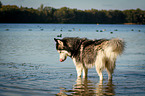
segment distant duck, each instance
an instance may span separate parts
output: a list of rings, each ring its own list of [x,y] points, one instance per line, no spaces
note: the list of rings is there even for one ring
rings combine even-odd
[[[99,30],[96,30],[96,32],[99,32]]]
[[[32,29],[29,29],[29,31],[32,31]]]
[[[73,30],[68,30],[70,32]]]
[[[103,29],[103,31],[106,31],[106,29]]]
[[[71,28],[73,29],[74,32],[75,30],[75,28]]]
[[[58,37],[62,37],[62,34],[58,35],[56,36]]]
[[[114,31],[118,31],[116,28]]]
[[[9,29],[5,29],[5,31],[9,31]]]
[[[110,32],[110,34],[113,34],[113,32]]]
[[[103,32],[103,30],[100,30],[100,32]]]

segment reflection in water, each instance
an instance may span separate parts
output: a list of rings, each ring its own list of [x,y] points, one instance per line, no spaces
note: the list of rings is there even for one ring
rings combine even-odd
[[[80,78],[76,80],[77,83],[72,87],[74,88],[70,90],[64,89],[66,88],[61,88],[60,93],[56,94],[59,96],[69,96],[67,95],[71,96],[69,95],[78,96],[103,96],[101,95],[105,96],[103,95],[107,96],[111,96],[115,95],[114,86],[115,85],[113,85],[111,80],[106,83],[103,83],[101,80],[98,84],[94,84],[91,80],[86,79],[82,79]]]

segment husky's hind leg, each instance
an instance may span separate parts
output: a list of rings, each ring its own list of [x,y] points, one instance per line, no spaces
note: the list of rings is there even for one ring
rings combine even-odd
[[[104,80],[103,79],[102,71],[104,70],[97,68],[96,69],[96,70],[100,78],[100,80]]]
[[[105,68],[105,57],[103,52],[101,50],[98,54],[97,59],[96,57],[95,67],[96,65],[96,70],[100,78],[100,80],[103,80],[103,76],[102,73]]]
[[[108,80],[112,80],[112,75],[114,71],[115,67],[115,60],[111,61],[111,60],[107,62],[105,66],[107,70],[108,76]]]
[[[104,68],[101,66],[101,63],[103,62],[98,62],[100,61],[96,62],[96,63],[95,67],[96,65],[96,70],[100,78],[100,80],[103,80],[103,76],[102,72]]]

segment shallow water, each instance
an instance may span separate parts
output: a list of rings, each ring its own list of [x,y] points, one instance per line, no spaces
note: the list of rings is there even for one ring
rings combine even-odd
[[[145,96],[145,25],[111,25],[81,24],[0,24],[0,96],[31,96],[44,95],[50,96],[57,95],[61,95],[65,96],[70,95],[81,96],[79,95],[85,96],[84,95],[88,96],[105,95],[109,95],[121,96],[119,95],[128,96]],[[86,37],[90,39],[95,39],[106,38],[108,39],[117,37],[123,39],[126,43],[126,49],[123,55],[122,55],[117,59],[115,72],[114,73],[112,82],[107,80],[107,73],[105,72],[103,73],[104,77],[104,80],[102,84],[99,82],[99,78],[94,68],[89,70],[88,78],[86,80],[82,79],[77,80],[75,67],[71,59],[69,58],[63,63],[59,62],[59,55],[55,48],[55,43],[53,38],[61,38],[56,36],[62,33],[62,37]],[[109,33],[113,31],[113,34]]]

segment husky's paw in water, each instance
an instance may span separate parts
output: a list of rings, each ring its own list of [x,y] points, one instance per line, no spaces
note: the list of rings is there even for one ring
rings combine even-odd
[[[87,78],[88,68],[95,66],[97,72],[100,77],[100,80],[103,80],[102,70],[106,69],[108,73],[108,78],[109,80],[112,79],[112,74],[115,68],[115,64],[117,56],[122,54],[125,46],[123,40],[116,38],[108,40],[108,39],[90,40],[86,38],[70,37],[66,37],[62,39],[54,39],[56,43],[56,48],[58,52],[60,55],[60,62],[62,62],[66,60],[67,56],[71,57],[76,67],[77,72],[77,76],[80,77],[83,70],[83,75],[84,79],[86,76]]]

